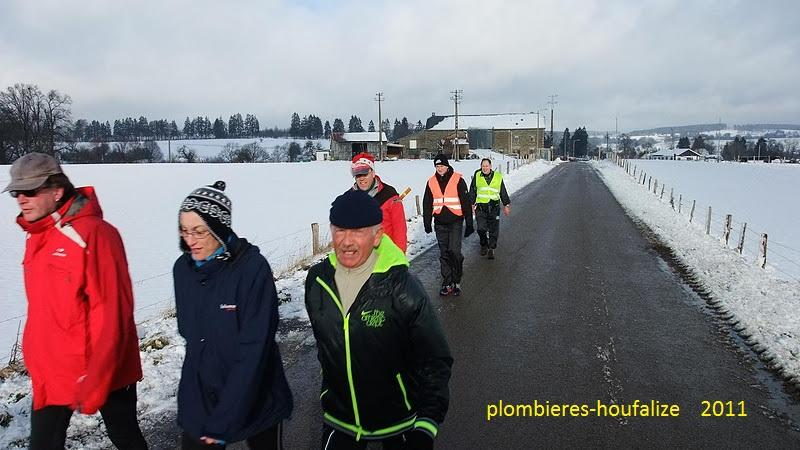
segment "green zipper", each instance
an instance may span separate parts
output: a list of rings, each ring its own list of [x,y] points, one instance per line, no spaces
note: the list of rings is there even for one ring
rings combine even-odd
[[[351,400],[354,414],[355,424],[357,428],[356,441],[359,441],[364,430],[361,426],[356,396],[352,371],[351,350],[350,346],[349,323],[350,313],[345,314],[340,301],[331,288],[318,276],[315,280],[325,289],[335,302],[343,317],[345,345],[346,357],[346,368],[351,397]]]
[[[411,406],[408,400],[407,393],[400,373],[397,373],[396,377],[398,381],[403,397],[406,406],[409,412],[410,410],[411,412]]]

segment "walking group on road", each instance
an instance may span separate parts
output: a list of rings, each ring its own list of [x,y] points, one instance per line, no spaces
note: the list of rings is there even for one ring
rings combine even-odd
[[[423,286],[409,270],[407,228],[402,195],[376,175],[374,156],[361,152],[350,161],[354,185],[334,200],[329,212],[333,251],[309,270],[305,285],[305,302],[322,369],[321,403],[323,424],[320,447],[324,449],[364,449],[370,441],[380,441],[384,449],[432,449],[449,404],[448,385],[453,361],[439,318]],[[23,358],[33,386],[30,449],[63,449],[72,413],[101,414],[110,440],[119,449],[147,449],[136,415],[136,386],[143,376],[133,312],[133,295],[125,250],[119,233],[104,217],[94,187],[74,187],[55,157],[31,152],[13,162],[8,190],[21,209],[16,221],[27,234],[23,264],[28,311],[23,340]],[[278,299],[271,267],[257,247],[233,232],[233,206],[222,180],[193,190],[178,207],[178,242],[181,253],[173,267],[177,328],[186,345],[177,398],[182,449],[214,449],[245,440],[252,449],[283,449],[282,423],[292,415],[293,403],[275,336],[278,325]],[[434,160],[435,171],[425,186],[423,217],[425,233],[436,232],[442,279],[441,295],[460,296],[463,267],[462,240],[473,234],[475,213],[482,254],[493,259],[497,243],[501,205],[506,216],[511,212],[502,174],[491,170],[491,161],[484,158],[469,185],[441,153]]]

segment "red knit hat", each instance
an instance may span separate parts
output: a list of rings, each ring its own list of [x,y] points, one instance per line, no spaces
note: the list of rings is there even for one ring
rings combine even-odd
[[[374,156],[366,152],[362,152],[354,156],[352,160],[351,171],[353,176],[369,173],[370,170],[374,170],[374,164],[375,160]]]

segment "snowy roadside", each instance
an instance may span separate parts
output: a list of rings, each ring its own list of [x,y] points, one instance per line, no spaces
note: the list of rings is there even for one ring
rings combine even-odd
[[[141,355],[144,377],[138,385],[138,405],[140,424],[145,431],[166,420],[174,420],[177,408],[176,395],[185,348],[182,338],[178,335],[175,319],[167,310],[163,315],[148,320],[137,326],[142,350]],[[0,382],[0,448],[27,448],[30,425],[29,415],[31,406],[30,381],[27,376],[13,375]],[[282,325],[278,338],[284,347],[295,348],[309,343],[313,338],[308,327],[308,320],[303,301],[306,269],[299,269],[276,280],[276,286],[282,303],[279,308]],[[67,448],[96,449],[110,448],[112,444],[108,440],[99,414],[88,416],[74,414],[68,432]],[[537,161],[531,164],[523,165],[504,176],[509,194],[516,192],[554,168],[558,163]],[[410,218],[408,225],[408,254],[410,261],[436,243],[435,236],[424,233],[421,216]],[[284,354],[284,364],[291,355]]]
[[[750,344],[763,360],[785,379],[800,387],[800,314],[800,284],[796,281],[785,281],[773,268],[760,269],[748,258],[741,256],[733,249],[728,248],[718,238],[707,236],[697,221],[690,225],[686,213],[680,214],[671,207],[668,200],[661,200],[639,184],[620,167],[610,162],[605,161],[601,163],[592,163],[606,184],[629,215],[645,224],[672,249],[676,257],[691,268],[716,301],[720,301],[722,314],[731,317],[728,321],[736,324],[734,328]]]

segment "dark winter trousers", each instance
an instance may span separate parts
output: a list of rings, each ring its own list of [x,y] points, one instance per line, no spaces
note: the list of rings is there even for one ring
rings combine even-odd
[[[434,228],[440,253],[440,261],[442,280],[442,285],[448,285],[461,282],[463,263],[464,258],[461,249],[462,245],[463,221],[459,221],[451,224],[445,224],[435,223]]]
[[[480,246],[495,249],[496,247],[499,234],[500,202],[491,202],[476,205],[476,212],[477,233],[480,239]]]
[[[147,449],[147,445],[138,424],[136,412],[136,385],[132,384],[124,388],[111,392],[100,410],[109,438],[117,449]],[[31,429],[30,450],[64,450],[67,430],[73,411],[68,406],[48,406],[31,412]]]
[[[369,442],[376,442],[363,440],[356,441],[354,437],[334,429],[325,425],[323,429],[321,448],[323,450],[362,450],[366,449]],[[379,440],[384,450],[403,450],[409,448],[403,435],[402,434]]]
[[[282,441],[281,422],[272,427],[246,439],[249,448],[253,450],[279,450],[283,449]],[[181,446],[181,450],[221,450],[227,447],[224,445],[208,445],[183,433],[182,437]]]

